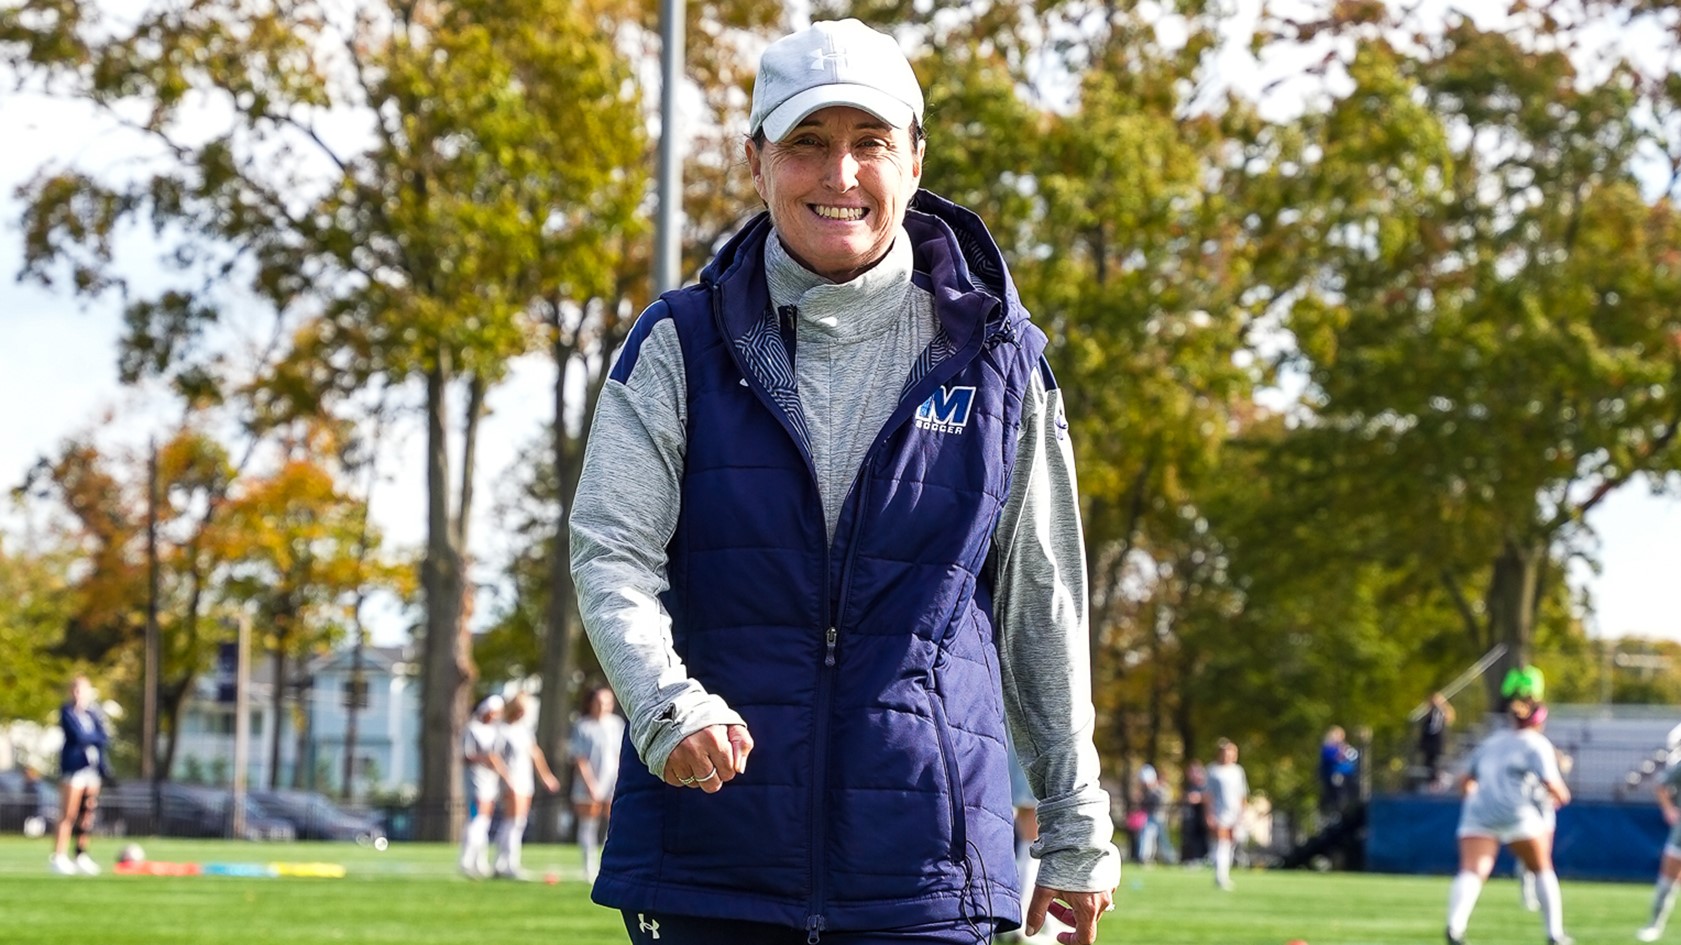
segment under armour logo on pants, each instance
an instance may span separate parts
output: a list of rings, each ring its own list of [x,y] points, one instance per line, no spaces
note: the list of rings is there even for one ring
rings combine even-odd
[[[658,920],[649,920],[643,913],[639,913],[638,918],[639,930],[648,934],[651,939],[656,940],[660,939]]]

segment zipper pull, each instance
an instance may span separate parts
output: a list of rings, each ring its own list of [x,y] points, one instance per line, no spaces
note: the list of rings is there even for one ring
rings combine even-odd
[[[808,917],[806,925],[808,932],[807,945],[819,945],[821,933],[827,923],[822,915],[813,915]]]
[[[826,633],[826,653],[824,662],[826,666],[832,666],[836,665],[836,661],[835,656],[838,632],[836,628],[830,627]]]

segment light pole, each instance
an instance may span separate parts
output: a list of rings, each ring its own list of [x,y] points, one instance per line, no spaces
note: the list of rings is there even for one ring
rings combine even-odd
[[[661,0],[662,48],[661,125],[658,172],[658,211],[655,256],[654,290],[657,294],[680,286],[682,203],[681,158],[678,152],[677,117],[677,93],[684,67],[685,18],[686,0]]]

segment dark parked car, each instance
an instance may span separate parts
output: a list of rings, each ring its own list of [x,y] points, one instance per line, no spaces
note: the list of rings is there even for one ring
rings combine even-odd
[[[151,782],[135,780],[124,782],[102,793],[100,818],[115,834],[152,833],[168,836],[197,837],[219,837],[252,840],[292,840],[296,834],[289,821],[273,815],[259,803],[246,799],[244,830],[236,837],[233,828],[232,793],[226,789],[162,781],[158,786],[159,807],[154,812]]]
[[[59,797],[54,783],[38,776],[30,778],[23,769],[0,770],[0,833],[18,833],[30,829],[29,820],[36,817],[41,818],[38,825],[43,832],[55,828],[59,817]]]
[[[307,840],[349,840],[383,849],[386,844],[385,832],[375,820],[343,810],[321,793],[296,790],[255,791],[249,796],[272,814],[288,820],[294,828],[297,838]]]

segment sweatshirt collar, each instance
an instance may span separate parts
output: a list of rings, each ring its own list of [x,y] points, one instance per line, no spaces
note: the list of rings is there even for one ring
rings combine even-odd
[[[773,229],[765,242],[765,269],[771,301],[778,308],[791,304],[798,309],[800,326],[818,337],[845,344],[874,337],[893,328],[903,317],[903,303],[911,284],[914,256],[909,236],[901,226],[886,255],[872,268],[845,283],[836,283],[807,269],[789,254]]]

